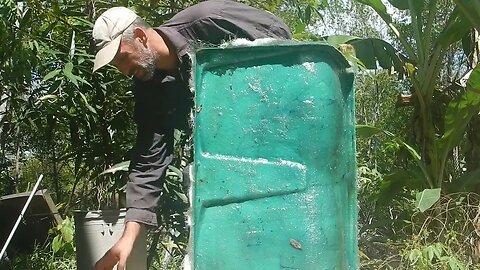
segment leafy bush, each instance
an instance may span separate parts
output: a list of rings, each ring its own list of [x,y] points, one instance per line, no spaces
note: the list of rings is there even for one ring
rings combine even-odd
[[[15,270],[69,270],[76,269],[75,251],[74,242],[74,228],[73,219],[69,217],[66,217],[63,222],[50,230],[49,234],[49,238],[51,242],[47,241],[47,243],[43,245],[36,245],[32,253],[26,254],[20,254],[11,259],[10,263],[3,262],[3,264],[0,263],[0,269]]]
[[[425,212],[416,211],[407,219],[403,220],[397,224],[404,224],[403,228],[395,232],[395,236],[380,230],[367,230],[360,228],[362,232],[360,242],[362,269],[448,269],[452,270],[475,269],[480,269],[480,195],[475,193],[457,193],[443,196],[434,206]],[[414,209],[414,203],[410,200],[410,208]]]

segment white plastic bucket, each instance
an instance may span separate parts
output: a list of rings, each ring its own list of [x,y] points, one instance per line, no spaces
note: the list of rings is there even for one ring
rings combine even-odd
[[[121,209],[117,210],[81,211],[74,211],[77,270],[92,270],[95,264],[105,253],[122,235],[124,227],[126,209]],[[145,231],[137,238],[127,263],[126,270],[147,270],[146,235]]]

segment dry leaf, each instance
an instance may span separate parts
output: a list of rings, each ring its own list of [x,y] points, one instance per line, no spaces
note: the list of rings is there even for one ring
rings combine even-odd
[[[301,250],[302,248],[301,249],[301,244],[297,241],[293,239],[290,239],[289,242],[292,247],[296,249]]]

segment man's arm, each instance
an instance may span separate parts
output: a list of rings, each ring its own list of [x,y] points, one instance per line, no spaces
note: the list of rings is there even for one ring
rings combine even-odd
[[[145,82],[134,79],[135,95],[135,121],[137,125],[137,136],[130,163],[129,176],[126,188],[127,202],[127,210],[125,219],[127,224],[137,224],[143,227],[157,227],[157,209],[167,169],[173,159],[174,139],[174,131],[183,115],[184,111],[183,107],[189,107],[188,99],[184,95],[189,92],[185,85],[177,81],[175,77],[164,74],[157,74],[152,80]],[[129,253],[121,253],[129,255],[133,245],[133,241],[124,241],[123,236],[120,243],[116,243],[112,248],[123,248],[128,249]],[[184,92],[180,91],[181,87],[185,88]],[[125,244],[131,244],[128,248]]]
[[[168,128],[150,125],[145,125],[139,124],[137,134],[137,139],[130,165],[129,179],[126,186],[127,202],[127,206],[126,221],[134,221],[154,227],[157,226],[157,208],[163,182],[168,165],[172,162],[173,156],[173,128]]]
[[[138,236],[145,228],[143,224],[136,222],[129,221],[125,225],[124,231],[122,236],[112,248],[106,252],[104,256],[97,262],[94,269],[97,270],[112,270],[114,266],[118,263],[117,270],[125,270],[126,262],[132,250],[134,244]]]
[[[147,226],[157,226],[157,219],[156,210],[166,169],[172,160],[173,152],[173,128],[154,128],[151,125],[147,128],[138,128],[137,140],[130,166],[129,180],[127,184],[127,204],[126,223],[122,237],[114,244],[96,264],[95,270],[112,270],[114,266],[118,263],[118,270],[123,270],[127,260],[133,248],[134,243],[141,231],[146,229]]]

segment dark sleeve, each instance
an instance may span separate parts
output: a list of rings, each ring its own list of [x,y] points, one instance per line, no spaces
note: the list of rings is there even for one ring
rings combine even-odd
[[[129,180],[126,187],[127,199],[127,208],[126,221],[136,221],[148,225],[157,226],[157,217],[156,212],[163,182],[168,165],[171,163],[173,156],[173,129],[156,128],[138,128],[137,142],[134,149],[130,167]]]
[[[127,208],[126,221],[135,221],[148,225],[157,226],[157,208],[165,177],[166,171],[173,158],[174,128],[181,128],[181,123],[186,121],[185,116],[189,98],[184,85],[172,76],[157,75],[148,83],[135,82],[135,118],[137,125],[137,140],[131,158],[129,176],[126,190],[127,200]]]

